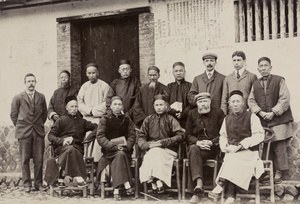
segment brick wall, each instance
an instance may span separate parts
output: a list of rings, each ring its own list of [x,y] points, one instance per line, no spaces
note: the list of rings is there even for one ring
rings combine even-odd
[[[71,62],[71,83],[74,87],[79,88],[80,88],[81,82],[81,36],[79,28],[76,25],[72,24],[71,24],[71,34],[70,32],[71,38],[71,54],[70,58]]]

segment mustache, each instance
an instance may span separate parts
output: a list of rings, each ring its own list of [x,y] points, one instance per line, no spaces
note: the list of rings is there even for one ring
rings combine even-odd
[[[211,65],[207,65],[207,67],[214,67]]]

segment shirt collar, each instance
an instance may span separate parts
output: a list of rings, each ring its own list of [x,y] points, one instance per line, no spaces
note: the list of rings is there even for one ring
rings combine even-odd
[[[239,70],[238,71],[239,71],[239,75],[242,76],[243,72],[244,74],[245,68],[244,67]],[[237,71],[236,69],[235,71],[235,75],[237,75]]]
[[[34,98],[35,90],[32,92],[30,92],[26,90],[27,95],[33,94],[32,95]]]
[[[206,72],[205,70],[207,77],[209,72],[210,73],[212,77],[213,75],[215,70],[210,71],[210,72],[206,70]]]

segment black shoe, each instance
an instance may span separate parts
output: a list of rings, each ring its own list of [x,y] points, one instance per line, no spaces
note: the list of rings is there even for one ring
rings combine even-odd
[[[120,194],[113,194],[114,196],[114,201],[120,201],[121,199],[121,198]]]
[[[198,196],[204,193],[203,187],[197,186],[194,188],[194,194]]]
[[[63,182],[59,182],[57,183],[58,187],[65,187],[65,183]]]
[[[26,193],[30,193],[31,191],[31,187],[30,186],[28,187],[24,187],[25,194]]]
[[[132,188],[128,188],[130,189],[126,189],[126,194],[129,196],[134,194],[134,192]]]
[[[282,181],[282,172],[278,170],[276,170],[274,179],[274,183],[276,184],[280,184]]]
[[[160,194],[164,193],[164,190],[163,185],[162,187],[158,187],[157,191],[159,195]]]
[[[35,187],[35,190],[38,191],[47,191],[48,189],[48,187],[46,186],[39,186]]]

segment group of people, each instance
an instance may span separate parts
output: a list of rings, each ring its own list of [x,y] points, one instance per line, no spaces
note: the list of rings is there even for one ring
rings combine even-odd
[[[101,172],[110,165],[115,200],[121,200],[119,189],[124,187],[127,195],[133,195],[130,165],[135,142],[141,151],[142,163],[139,170],[140,181],[150,183],[154,193],[164,193],[164,186],[171,186],[171,180],[173,161],[178,155],[178,147],[186,141],[187,147],[187,155],[194,194],[190,202],[198,202],[203,191],[203,165],[207,159],[214,158],[221,151],[225,153],[224,160],[216,181],[217,185],[210,195],[217,196],[225,189],[226,203],[234,202],[238,186],[247,190],[252,176],[261,177],[263,170],[258,154],[257,145],[264,140],[264,126],[272,129],[275,133],[272,142],[270,156],[274,162],[275,182],[280,184],[284,171],[288,170],[288,163],[286,147],[287,141],[292,135],[292,124],[293,118],[290,106],[290,96],[284,78],[270,73],[272,69],[271,60],[267,57],[263,57],[258,60],[258,68],[261,78],[245,69],[246,55],[241,51],[237,51],[232,54],[234,72],[226,77],[215,70],[218,56],[213,53],[205,53],[202,58],[205,69],[204,73],[195,77],[192,83],[185,81],[185,65],[181,62],[173,63],[173,73],[175,81],[166,86],[158,81],[160,74],[160,68],[151,65],[147,71],[149,82],[141,86],[139,80],[131,76],[130,60],[121,60],[119,67],[120,78],[113,80],[110,85],[98,78],[99,73],[98,66],[92,62],[86,66],[86,74],[89,80],[81,86],[79,91],[70,86],[70,73],[65,70],[60,73],[61,87],[54,92],[47,109],[44,95],[35,91],[36,77],[32,74],[27,74],[24,79],[26,90],[13,98],[11,109],[11,118],[16,128],[16,137],[19,142],[22,167],[22,177],[26,193],[31,191],[31,181],[28,161],[33,157],[34,167],[34,187],[39,190],[42,186],[42,170],[44,146],[44,123],[47,117],[55,122],[47,137],[54,147],[56,156],[48,160],[44,180],[53,185],[58,179],[58,185],[64,185],[63,178],[67,175],[77,180],[78,185],[85,185],[86,172],[83,157],[83,141],[87,138],[96,138],[97,142],[93,150],[93,156],[98,163],[97,172],[97,182],[99,182]]]

